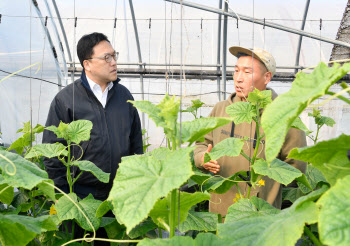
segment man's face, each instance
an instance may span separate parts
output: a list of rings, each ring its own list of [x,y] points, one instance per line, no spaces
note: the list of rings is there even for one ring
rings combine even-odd
[[[112,58],[111,62],[107,63],[105,59],[100,59],[95,59],[84,60],[84,67],[89,78],[95,82],[100,84],[104,84],[117,79],[117,65],[116,61]],[[107,54],[112,55],[116,52],[108,41],[102,41],[95,45],[93,49],[93,54],[91,58],[98,57],[105,57]]]
[[[271,80],[270,72],[268,72],[262,63],[258,60],[249,56],[241,56],[238,60],[235,66],[234,76],[233,74],[236,93],[236,95],[244,101],[248,96],[249,92],[251,92],[256,88],[260,90],[265,90],[267,83]]]

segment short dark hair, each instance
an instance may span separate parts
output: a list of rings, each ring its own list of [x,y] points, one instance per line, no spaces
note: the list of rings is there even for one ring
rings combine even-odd
[[[82,36],[77,45],[77,53],[80,63],[84,68],[83,61],[89,59],[93,54],[93,47],[102,41],[106,41],[110,43],[110,42],[107,37],[107,36],[101,33],[94,32],[94,33],[89,34]]]

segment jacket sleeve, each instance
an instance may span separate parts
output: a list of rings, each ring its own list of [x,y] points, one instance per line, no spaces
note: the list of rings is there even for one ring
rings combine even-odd
[[[130,155],[139,154],[143,154],[143,149],[142,132],[140,120],[138,112],[136,108],[132,106],[132,124],[130,138]]]
[[[65,191],[68,191],[68,185],[66,176],[67,170],[63,163],[56,158],[44,158],[44,164],[46,168],[49,178],[53,180],[55,185]],[[53,125],[58,126],[61,120],[66,123],[70,122],[68,112],[56,97],[55,97],[51,104],[49,111],[48,117],[46,122],[46,126],[50,126]],[[56,135],[52,131],[44,130],[42,143],[48,143],[52,144],[58,142],[63,143],[61,144],[68,145],[64,139],[58,139]]]
[[[196,149],[194,151],[194,158],[195,164],[197,168],[204,172],[208,172],[207,170],[203,168],[202,164],[202,158],[205,153],[207,150],[209,144],[212,144],[213,147],[213,132],[206,134],[204,138],[206,139],[204,140],[206,141],[202,142],[197,141],[195,145]],[[215,106],[214,108],[211,112],[208,117],[215,117]]]

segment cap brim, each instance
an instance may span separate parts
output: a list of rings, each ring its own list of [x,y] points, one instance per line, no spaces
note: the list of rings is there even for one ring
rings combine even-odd
[[[233,46],[229,48],[230,53],[235,56],[238,57],[238,54],[241,53],[246,54],[250,56],[253,54],[252,50],[238,46]]]

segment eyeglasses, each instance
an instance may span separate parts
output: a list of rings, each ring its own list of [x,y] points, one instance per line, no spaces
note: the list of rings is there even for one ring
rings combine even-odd
[[[103,59],[108,63],[110,63],[112,61],[112,57],[116,62],[118,60],[119,52],[115,52],[114,54],[106,54],[105,56],[101,57],[96,57],[88,58],[88,60],[91,59]]]

